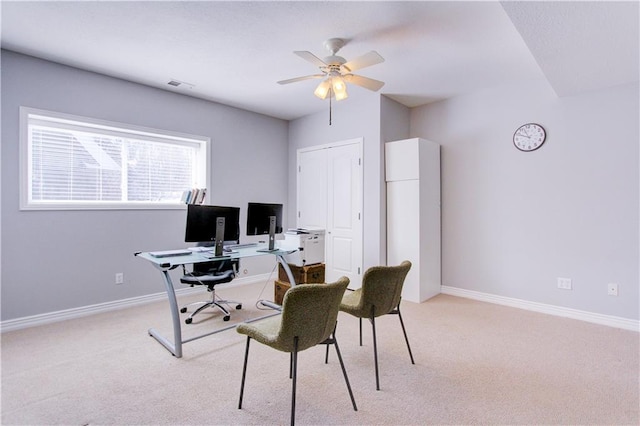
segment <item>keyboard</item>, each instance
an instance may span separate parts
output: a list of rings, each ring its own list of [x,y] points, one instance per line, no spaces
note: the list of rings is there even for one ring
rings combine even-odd
[[[213,246],[197,246],[193,247],[190,247],[187,249],[193,252],[205,252],[212,251],[216,248]]]
[[[258,245],[257,243],[245,243],[243,244],[238,244],[226,246],[225,248],[233,250],[247,248],[254,247]]]
[[[150,255],[154,257],[159,258],[178,256],[188,255],[191,254],[191,251],[187,249],[179,249],[175,250],[171,250],[161,251],[149,252]]]

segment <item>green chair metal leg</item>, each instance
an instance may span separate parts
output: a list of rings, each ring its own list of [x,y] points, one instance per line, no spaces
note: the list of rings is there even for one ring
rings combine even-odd
[[[295,412],[296,390],[297,368],[298,337],[296,336],[294,339],[294,350],[292,353],[292,367],[293,371],[292,380],[292,392],[291,413],[291,426],[294,426],[295,422]]]
[[[293,363],[293,353],[290,353],[290,361],[289,368],[290,366],[289,373],[289,378],[292,379]]]
[[[355,412],[357,411],[357,407],[350,384],[345,367],[343,361],[335,335],[335,330],[333,336],[333,343],[335,347],[336,351],[341,367],[352,403]],[[328,344],[327,347],[328,349]]]
[[[245,353],[243,370],[242,377],[240,395],[239,399],[238,410],[242,408],[243,395],[246,375],[247,363],[248,358],[249,348],[251,337],[247,337]]]
[[[399,304],[397,308],[397,313],[399,317],[404,336],[407,346],[412,364],[415,364],[414,360],[410,346],[408,338],[401,314]]]
[[[377,350],[377,340],[376,336],[375,317],[375,309],[376,308],[372,307],[372,315],[370,319],[372,326],[373,341],[374,355],[375,372],[376,378],[376,390],[380,390],[379,379],[378,357]]]

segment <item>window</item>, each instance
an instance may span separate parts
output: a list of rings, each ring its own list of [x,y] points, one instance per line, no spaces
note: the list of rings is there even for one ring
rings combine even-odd
[[[184,191],[196,188],[204,188],[208,179],[208,138],[150,129],[31,109],[22,107],[21,112],[21,209],[98,209],[175,208],[184,206],[181,200]]]

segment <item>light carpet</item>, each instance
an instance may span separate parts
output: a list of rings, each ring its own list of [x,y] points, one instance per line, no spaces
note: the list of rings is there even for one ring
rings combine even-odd
[[[364,321],[364,346],[358,346],[358,320],[343,313],[339,314],[337,336],[359,410],[353,411],[333,348],[328,365],[324,363],[324,345],[300,353],[296,420],[298,424],[397,425],[453,424],[566,424],[639,425],[639,335],[635,332],[445,295],[440,295],[422,304],[402,302],[402,311],[416,363],[411,365],[397,316],[388,315],[377,320],[381,390],[376,392],[370,324]],[[2,425],[84,425],[235,424],[260,425],[289,423],[290,403],[289,355],[252,342],[242,411],[237,409],[245,342],[233,329],[185,344],[183,358],[174,358],[146,332],[152,326],[172,338],[168,302],[162,302],[1,334],[2,398]],[[264,284],[229,287],[219,292],[224,296],[244,301],[242,310],[232,312],[234,322],[262,314],[254,305]],[[183,324],[184,338],[227,325],[218,314],[206,314],[189,326]],[[181,296],[181,304],[207,297],[203,295]],[[262,297],[271,298],[272,286],[268,286]]]

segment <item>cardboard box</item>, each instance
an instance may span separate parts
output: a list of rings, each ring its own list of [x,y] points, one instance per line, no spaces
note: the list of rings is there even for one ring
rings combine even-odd
[[[325,266],[323,263],[313,264],[314,265],[298,266],[289,263],[289,268],[290,268],[296,284],[315,283],[325,283]],[[279,281],[289,283],[289,279],[283,267],[279,263],[278,278]]]

